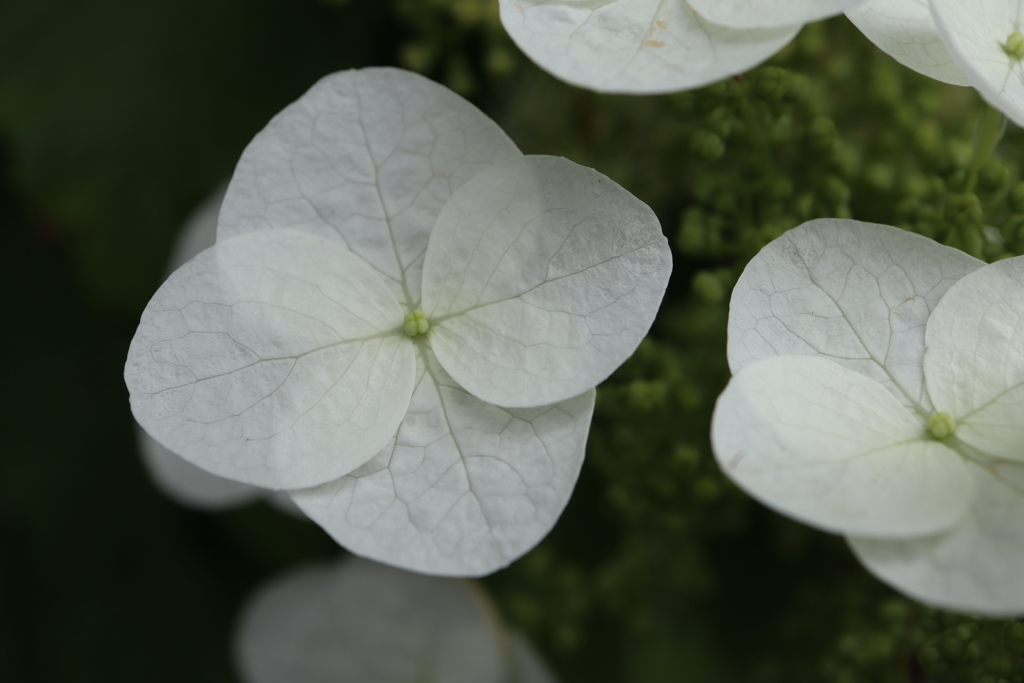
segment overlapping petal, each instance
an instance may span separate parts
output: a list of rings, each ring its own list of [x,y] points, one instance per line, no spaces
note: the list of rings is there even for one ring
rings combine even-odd
[[[928,350],[924,358],[924,369],[929,393],[938,410],[948,412],[956,422],[956,434],[959,439],[993,457],[1024,462],[1024,257],[1016,257],[996,262],[970,274],[951,287],[934,311],[928,323],[926,341]]]
[[[658,220],[651,209],[605,176],[561,158],[528,156],[481,173],[455,193],[443,210],[431,236],[424,268],[423,309],[431,320],[430,343],[444,369],[471,394],[487,402],[508,407],[542,406],[577,396],[600,382],[631,355],[647,332],[659,308],[671,270],[671,255]]]
[[[339,563],[305,568],[269,583],[256,593],[242,612],[235,637],[235,661],[244,683],[333,683],[344,681],[367,683],[414,683],[420,681],[443,681],[447,683],[503,683],[507,674],[502,627],[486,598],[466,582],[421,576],[352,557]]]
[[[956,453],[927,435],[923,425],[879,383],[823,357],[782,356],[756,362],[735,375],[717,402],[712,423],[712,445],[721,468],[746,491],[774,509],[824,530],[886,538],[905,538],[949,528],[964,514],[973,494],[965,464]]]
[[[925,346],[925,329],[929,316],[948,288],[963,276],[983,266],[983,262],[921,236],[892,227],[836,218],[806,222],[766,246],[747,266],[733,290],[729,314],[727,355],[733,372],[754,361],[776,355],[822,355],[883,384],[904,404],[925,418],[932,410],[924,384],[922,362]]]
[[[846,10],[846,15],[862,33],[878,47],[902,64],[926,76],[952,85],[965,86],[970,85],[969,79],[957,65],[943,42],[931,13],[928,0],[868,0]]]
[[[855,537],[848,539],[857,558],[877,577],[918,600],[944,608],[997,617],[1019,616],[1024,610],[1024,508],[1024,467],[1011,463],[993,463],[985,466],[969,465],[978,490],[968,514],[951,529],[943,533],[907,541],[892,541]]]
[[[125,375],[136,420],[159,442],[204,469],[228,478],[274,489],[316,485],[341,476],[367,461],[391,438],[406,410],[415,377],[415,357],[411,342],[399,332],[402,312],[394,296],[375,271],[341,244],[296,231],[261,231],[219,243],[173,273],[148,304],[128,353]]]
[[[630,93],[663,93],[696,88],[744,71],[762,62],[786,45],[799,31],[800,25],[764,29],[740,30],[711,23],[699,15],[683,0],[664,2],[660,0],[500,0],[501,20],[512,39],[537,64],[557,77],[574,85],[603,92]]]
[[[932,14],[941,36],[951,55],[970,82],[991,105],[1019,125],[1024,125],[1024,66],[1019,58],[1007,54],[1003,47],[1013,33],[1024,28],[1024,0],[930,0]]]
[[[855,6],[864,0],[686,0],[692,9],[704,19],[722,25],[736,28],[755,29],[790,26],[815,21],[836,15]]]
[[[465,576],[484,575],[503,567],[529,550],[548,533],[568,501],[583,460],[595,396],[593,389],[578,397],[551,406],[527,409],[505,409],[483,402],[466,392],[448,376],[427,349],[422,349],[418,367],[418,379],[409,410],[394,440],[367,464],[342,479],[316,488],[291,492],[297,505],[349,550],[386,563],[427,573]]]
[[[327,76],[271,120],[246,148],[233,175],[221,214],[218,238],[222,239],[255,230],[292,227],[342,242],[376,269],[402,303],[412,310],[419,300],[422,260],[431,228],[449,196],[465,182],[492,164],[520,156],[517,147],[491,119],[449,89],[415,74],[389,67],[340,72]]]

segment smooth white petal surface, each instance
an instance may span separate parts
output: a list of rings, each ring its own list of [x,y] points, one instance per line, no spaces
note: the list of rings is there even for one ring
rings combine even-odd
[[[367,461],[392,437],[406,409],[415,377],[415,355],[411,341],[399,331],[403,316],[398,302],[376,272],[341,244],[297,231],[263,231],[219,243],[173,273],[148,304],[130,348],[125,373],[135,417],[151,436],[190,462],[221,476],[274,489],[314,485],[340,477]]]
[[[800,26],[751,30],[739,30],[713,24],[701,18],[682,0],[500,0],[500,15],[506,30],[519,47],[542,68],[568,83],[597,91],[623,93],[664,93],[696,88],[744,71],[760,63],[784,47],[799,31]]]
[[[846,16],[871,42],[902,64],[926,76],[952,85],[965,86],[971,85],[968,79],[954,61],[942,40],[934,21],[927,0],[869,0],[845,11]]]
[[[410,72],[386,67],[329,74],[274,118],[245,149],[231,181],[220,217],[219,239],[266,228],[296,228],[341,241],[368,262],[385,278],[400,301],[412,310],[419,300],[420,272],[430,230],[447,198],[464,182],[492,164],[522,154],[498,126],[475,107],[445,87]]]
[[[432,234],[424,266],[423,309],[431,322],[430,345],[445,370],[473,395],[490,403],[511,407],[547,405],[576,396],[600,383],[632,354],[652,324],[664,294],[672,267],[670,250],[653,211],[607,177],[561,158],[530,155],[483,172],[454,194],[442,212]]]
[[[428,353],[419,363],[418,383],[407,414],[394,441],[372,460],[345,478],[317,488],[291,492],[298,506],[348,550],[376,560],[423,573],[468,576],[485,575],[505,566],[532,548],[547,534],[568,502],[582,463],[594,402],[594,390],[556,405],[530,409],[507,410],[480,401],[460,388]]]
[[[137,436],[137,441],[144,465],[155,485],[162,493],[181,505],[202,510],[219,511],[245,504],[261,498],[267,492],[262,489],[214,475],[190,463],[164,447],[139,428]]]
[[[506,667],[501,646],[501,629],[480,591],[466,582],[418,575],[351,557],[339,563],[305,568],[268,583],[252,596],[241,614],[235,636],[235,660],[243,683],[417,683],[431,681],[450,683],[503,683]]]
[[[1016,257],[996,262],[967,276],[951,288],[940,302],[928,323],[926,338],[928,349],[924,359],[924,369],[929,393],[938,411],[948,412],[956,421],[956,435],[965,442],[995,457],[1024,461],[1024,257]]]
[[[993,107],[999,110],[1018,125],[1024,125],[1024,68],[1019,60],[1006,55],[1002,46],[1011,34],[1022,29],[1024,0],[930,0],[932,14],[943,40],[951,54],[970,82]]]
[[[1024,614],[1024,512],[1024,467],[1009,462],[984,467],[969,465],[976,483],[977,492],[969,512],[957,525],[947,532],[920,539],[900,542],[854,537],[848,539],[856,556],[875,576],[916,599],[938,607],[980,614],[992,617],[1009,617]]]
[[[748,29],[781,27],[812,22],[839,14],[864,0],[685,0],[695,12],[708,21],[730,27]]]
[[[770,507],[810,525],[828,531],[891,538],[906,538],[948,528],[965,514],[973,493],[971,478],[960,455],[927,436],[921,422],[877,382],[821,357],[781,356],[751,364],[734,376],[717,402],[712,422],[712,445],[722,470],[748,493]]]
[[[922,372],[925,326],[930,314],[950,285],[985,263],[929,239],[893,227],[838,219],[824,219],[807,222],[770,243],[749,263],[734,288],[730,304],[727,355],[733,372],[756,360],[778,355],[822,355],[883,384],[904,404],[926,418],[931,411]]]

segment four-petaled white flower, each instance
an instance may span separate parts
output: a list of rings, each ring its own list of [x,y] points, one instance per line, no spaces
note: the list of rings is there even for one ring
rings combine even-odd
[[[656,217],[648,207],[603,175],[560,158],[524,156],[498,127],[465,100],[420,76],[393,69],[373,69],[329,75],[272,120],[244,151],[221,208],[216,245],[174,272],[149,302],[130,348],[125,375],[137,421],[161,444],[213,474],[290,494],[301,510],[354,553],[425,573],[481,576],[506,565],[541,540],[564,508],[579,472],[593,408],[594,388],[633,352],[653,322],[671,271],[671,255]]]
[[[847,16],[877,46],[903,64],[927,76],[950,84],[974,87],[988,103],[1019,125],[1024,125],[1024,38],[1024,0],[870,0],[846,11]]]
[[[342,681],[365,683],[553,683],[556,679],[527,639],[507,629],[490,600],[480,587],[468,581],[421,576],[354,557],[334,563],[307,567],[268,582],[250,597],[239,618],[234,643],[236,667],[244,683],[331,683]]]
[[[643,0],[499,0],[501,21],[512,38],[523,51],[542,68],[568,83],[597,91],[619,93],[666,93],[697,88],[750,69],[776,53],[793,39],[804,23],[841,13],[864,0]]]
[[[900,229],[846,220],[817,220],[792,230],[765,247],[748,265],[735,287],[730,304],[728,356],[734,376],[718,400],[712,421],[712,444],[721,468],[751,495],[780,512],[823,530],[845,534],[858,558],[877,576],[916,599],[939,606],[989,615],[1024,614],[1024,261],[1022,256],[987,265],[961,252]]]

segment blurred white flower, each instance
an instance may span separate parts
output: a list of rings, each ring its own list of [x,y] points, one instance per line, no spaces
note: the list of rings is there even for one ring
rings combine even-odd
[[[560,158],[523,156],[495,124],[453,92],[416,75],[393,69],[371,69],[330,75],[272,120],[244,151],[221,208],[217,244],[175,271],[149,302],[129,352],[125,374],[136,419],[157,441],[190,462],[216,475],[268,489],[287,490],[302,511],[355,553],[428,574],[479,575],[499,569],[534,546],[554,524],[571,494],[583,457],[596,386],[632,353],[653,322],[671,271],[671,255],[657,219],[648,207],[604,176]]]
[[[841,13],[864,0],[625,0],[499,0],[501,19],[510,36],[525,53],[542,68],[568,83],[602,92],[627,93],[666,93],[697,88],[750,69],[776,53],[792,40],[805,23]]]
[[[818,220],[802,225],[769,244],[750,262],[735,287],[730,304],[728,358],[735,375],[717,402],[712,427],[713,449],[723,470],[750,494],[771,507],[817,528],[847,535],[857,556],[876,575],[916,599],[943,607],[990,615],[1024,613],[1024,396],[1024,256],[987,265],[959,251],[895,228],[846,220]]]
[[[482,588],[469,581],[422,576],[351,557],[338,563],[303,568],[267,583],[250,597],[238,620],[234,644],[236,666],[244,683],[513,683],[554,683],[556,679],[529,642],[519,635],[508,631]]]

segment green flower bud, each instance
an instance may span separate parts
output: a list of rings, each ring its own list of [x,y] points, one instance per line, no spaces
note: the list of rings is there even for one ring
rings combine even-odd
[[[808,142],[812,148],[820,151],[824,151],[830,149],[836,141],[837,134],[836,127],[833,121],[826,117],[817,117],[810,124],[807,132]]]
[[[953,434],[955,430],[955,422],[948,412],[939,412],[931,416],[928,422],[927,428],[930,434],[937,440],[942,440]]]
[[[721,157],[725,151],[725,145],[721,137],[715,133],[709,130],[699,130],[692,136],[690,147],[691,151],[697,156],[707,161],[714,161]]]
[[[983,215],[982,205],[978,197],[971,192],[966,194],[953,194],[948,197],[944,214],[945,219],[955,226],[961,226],[975,225],[981,222]]]
[[[426,333],[429,329],[429,323],[423,311],[418,308],[405,316],[404,323],[404,330],[407,335],[411,337],[415,337]]]
[[[694,293],[702,300],[708,303],[716,303],[722,301],[726,294],[725,288],[720,280],[714,273],[707,271],[700,271],[694,277],[691,284]]]
[[[1006,42],[1002,46],[1005,53],[1012,58],[1018,60],[1024,59],[1024,35],[1020,31],[1016,31],[1009,35]]]
[[[995,193],[1005,188],[1009,182],[1009,170],[1005,165],[993,160],[982,166],[978,173],[978,189],[983,192],[990,193]]]
[[[1016,213],[1024,213],[1024,181],[1018,181],[1010,191],[1008,197],[1008,201],[1011,209]]]

